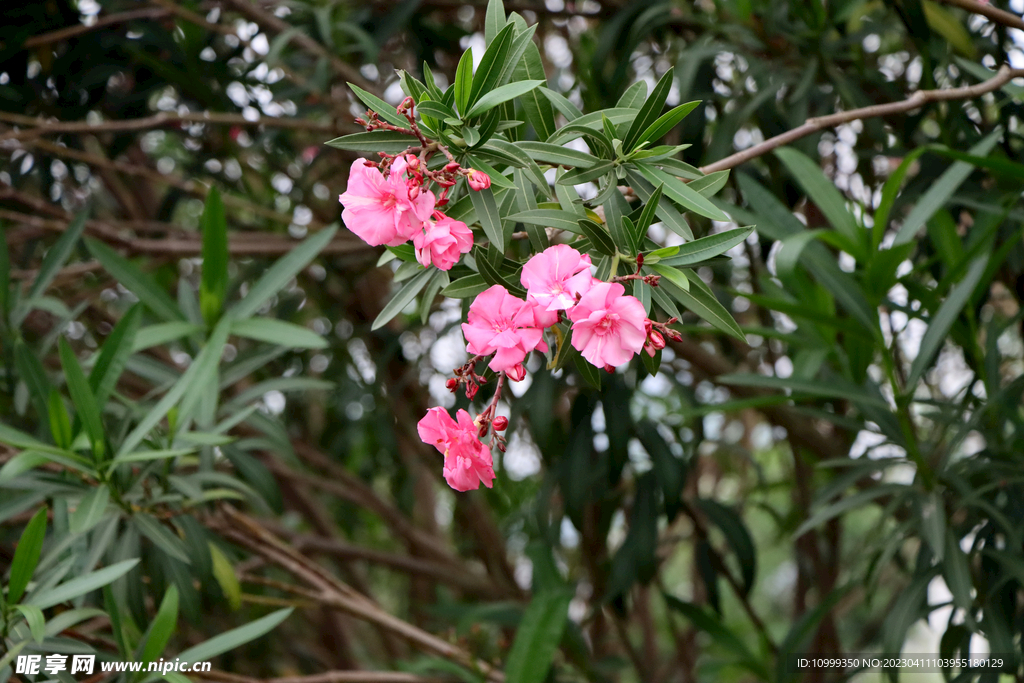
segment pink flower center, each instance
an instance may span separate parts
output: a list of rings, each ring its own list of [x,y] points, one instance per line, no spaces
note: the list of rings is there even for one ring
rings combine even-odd
[[[511,321],[506,318],[499,318],[494,320],[492,324],[492,328],[495,333],[500,333],[513,328]]]
[[[612,313],[607,313],[596,326],[595,331],[597,334],[602,335],[609,333],[613,328],[617,327],[617,323],[619,319],[619,315]]]

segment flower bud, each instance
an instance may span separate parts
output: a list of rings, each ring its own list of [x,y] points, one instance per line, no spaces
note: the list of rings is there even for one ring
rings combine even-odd
[[[506,453],[506,445],[503,443],[498,442],[500,443],[497,444],[497,449],[502,453]]]
[[[506,371],[509,378],[513,381],[521,381],[525,378],[526,370],[522,363],[518,363],[510,368]]]
[[[499,432],[504,431],[508,426],[508,418],[504,416],[497,416],[493,421],[493,429]]]
[[[478,391],[479,387],[476,383],[467,383],[466,390],[466,396],[468,400],[473,400]]]
[[[642,266],[644,262],[644,257],[642,253],[638,253],[636,259],[636,264],[638,268]]]
[[[458,381],[453,378],[449,378],[446,383],[446,387],[449,391],[453,393],[457,390],[458,386]]]
[[[664,338],[662,334],[656,330],[651,330],[649,334],[649,342],[654,348],[659,350],[664,348],[666,344]]]
[[[456,171],[461,167],[458,162],[452,161],[447,164],[444,168],[444,172],[452,172]]]
[[[491,179],[487,174],[477,170],[470,169],[468,175],[468,181],[470,188],[476,191],[487,189],[491,186]]]
[[[487,424],[484,424],[479,427],[478,432],[478,436],[482,439],[486,437],[489,429]]]
[[[604,370],[609,373],[614,373],[615,371],[615,367],[608,364],[604,365]]]

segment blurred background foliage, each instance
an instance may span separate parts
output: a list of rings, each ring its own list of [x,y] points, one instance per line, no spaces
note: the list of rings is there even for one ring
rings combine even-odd
[[[437,297],[373,332],[369,327],[392,294],[391,267],[375,267],[380,253],[336,226],[350,155],[321,143],[359,128],[351,121],[366,110],[345,84],[353,83],[395,105],[404,97],[397,70],[450,83],[463,50],[484,51],[485,6],[455,1],[47,0],[5,5],[0,33],[0,220],[4,230],[1,415],[0,566],[5,575],[0,681],[11,677],[11,652],[95,651],[112,658],[175,656],[228,632],[231,638],[191,654],[223,655],[205,679],[232,683],[299,675],[315,682],[453,680],[569,681],[838,680],[786,669],[786,653],[915,652],[950,655],[984,647],[1012,656],[1010,679],[1021,680],[1024,562],[1024,370],[1020,302],[1024,294],[1022,93],[1020,78],[985,93],[822,129],[736,167],[715,199],[736,224],[686,215],[695,237],[755,223],[757,232],[697,273],[743,326],[745,344],[686,315],[686,340],[666,347],[656,377],[638,364],[590,389],[572,372],[549,372],[538,361],[510,404],[513,429],[494,490],[456,495],[443,484],[439,459],[415,434],[415,422],[431,404],[455,405],[443,382],[463,361],[458,302]],[[667,106],[700,99],[701,106],[665,137],[692,166],[707,166],[822,115],[906,99],[915,91],[975,86],[1004,66],[1024,67],[1021,3],[913,0],[704,0],[693,2],[507,2],[532,26],[550,87],[586,111],[615,106],[630,85],[676,70]],[[98,467],[114,444],[141,464]],[[650,237],[668,246],[682,238],[656,225]],[[65,454],[92,452],[85,464]]]

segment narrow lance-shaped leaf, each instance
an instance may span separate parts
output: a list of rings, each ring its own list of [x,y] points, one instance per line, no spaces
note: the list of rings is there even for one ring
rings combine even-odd
[[[119,283],[138,297],[141,302],[155,314],[166,321],[184,320],[184,316],[172,298],[148,274],[144,273],[103,242],[86,238],[85,242],[90,252]]]
[[[73,219],[68,227],[55,244],[47,253],[41,264],[37,275],[28,293],[28,299],[34,298],[44,293],[46,289],[56,276],[60,269],[69,258],[84,230],[88,212],[82,211]]]
[[[275,612],[242,626],[220,634],[182,652],[177,657],[183,661],[204,661],[231,650],[262,636],[269,632],[286,619],[292,612],[294,608],[286,608]]]
[[[35,513],[23,531],[17,546],[11,566],[7,600],[7,604],[16,604],[20,600],[38,565],[45,536],[48,509],[44,507]]]
[[[99,406],[105,405],[132,354],[141,318],[141,304],[135,304],[118,322],[106,339],[89,375],[89,384]]]
[[[177,588],[174,584],[170,584],[167,589],[156,614],[141,644],[141,655],[140,660],[144,666],[158,658],[163,652],[171,636],[176,629],[179,604],[179,596]]]
[[[643,133],[661,117],[663,109],[674,79],[674,68],[669,68],[655,86],[647,100],[640,108],[623,139],[623,147],[627,152],[631,151],[640,140]]]
[[[506,664],[505,675],[507,683],[543,683],[563,634],[568,616],[568,608],[572,598],[571,591],[549,591],[536,594],[527,608],[521,621]]]
[[[371,329],[375,330],[383,326],[401,312],[416,296],[426,285],[430,278],[432,269],[425,269],[405,283],[402,287],[385,306],[372,324]]]
[[[506,247],[502,220],[492,190],[488,188],[480,191],[470,191],[471,201],[484,232],[491,244],[500,251],[504,252]]]
[[[229,256],[226,218],[223,203],[218,189],[214,187],[209,191],[200,221],[202,240],[202,276],[199,290],[200,308],[204,320],[208,326],[214,325],[219,317],[223,308],[228,282],[228,266]]]
[[[103,459],[105,448],[105,437],[99,409],[94,395],[73,351],[64,336],[59,339],[59,355],[70,395],[77,412],[77,417],[82,423],[92,445],[94,456],[98,461]]]

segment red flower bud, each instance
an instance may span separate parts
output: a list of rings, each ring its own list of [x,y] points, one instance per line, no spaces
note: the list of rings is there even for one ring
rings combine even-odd
[[[644,262],[644,257],[642,253],[639,253],[636,258],[636,263],[638,268],[642,266]]]
[[[491,179],[487,174],[471,168],[468,173],[468,181],[470,188],[476,191],[487,189],[491,186]]]
[[[488,425],[484,424],[480,426],[478,432],[478,436],[482,439],[486,437],[488,432]]]
[[[466,390],[466,396],[468,400],[473,400],[478,391],[479,387],[476,383],[467,383]]]
[[[518,363],[506,371],[509,378],[513,381],[521,381],[525,378],[526,370],[522,363]]]
[[[497,444],[497,449],[502,453],[506,453],[506,445],[503,443],[498,442],[500,443]]]
[[[649,342],[654,348],[659,350],[664,348],[666,344],[664,338],[661,333],[656,330],[651,330],[649,334]]]
[[[503,416],[499,416],[494,419],[493,423],[493,427],[495,431],[505,431],[508,425],[508,421],[507,417]]]
[[[615,371],[615,367],[607,364],[604,366],[604,370],[609,373],[614,373]]]
[[[461,168],[460,163],[453,161],[447,164],[444,168],[444,172],[452,172],[456,171]]]
[[[449,391],[453,393],[457,390],[458,386],[458,381],[453,378],[447,380],[446,387]]]

